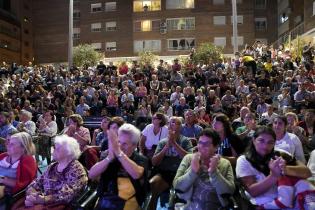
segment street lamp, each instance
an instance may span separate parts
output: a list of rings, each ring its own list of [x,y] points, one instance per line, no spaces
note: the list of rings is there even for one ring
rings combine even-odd
[[[238,40],[237,33],[238,35],[237,23],[238,25],[237,18],[237,4],[236,0],[231,0],[232,4],[232,11],[233,27],[233,43],[234,41],[233,51],[234,55],[237,51],[238,53]]]
[[[69,0],[69,29],[68,46],[68,67],[70,71],[71,66],[72,68],[73,62],[73,0]]]

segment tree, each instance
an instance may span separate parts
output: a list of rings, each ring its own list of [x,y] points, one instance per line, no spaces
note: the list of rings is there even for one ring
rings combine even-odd
[[[138,56],[139,56],[139,64],[141,68],[147,64],[151,66],[153,66],[154,62],[158,60],[158,56],[153,53],[149,51],[142,51],[144,52],[140,52]]]
[[[94,50],[93,46],[88,44],[81,44],[75,47],[74,46],[73,55],[73,61],[74,65],[78,67],[82,67],[84,65],[93,66],[97,64],[97,63],[101,58],[102,57],[100,53]]]
[[[208,42],[204,42],[206,43],[202,43],[196,50],[192,57],[193,62],[196,64],[202,63],[207,64],[214,63],[218,61],[222,56],[222,48],[215,46],[212,43]]]

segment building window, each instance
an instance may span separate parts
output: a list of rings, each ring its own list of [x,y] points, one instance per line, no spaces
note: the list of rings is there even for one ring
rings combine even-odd
[[[136,53],[144,51],[150,51],[157,52],[161,51],[161,40],[137,40],[135,41],[134,42],[134,52]]]
[[[80,10],[75,9],[73,12],[73,19],[76,20],[80,19]]]
[[[105,5],[105,11],[107,12],[116,11],[117,7],[117,6],[116,2],[106,2]]]
[[[102,3],[94,3],[96,4],[91,4],[91,11],[92,13],[101,12],[102,10]]]
[[[175,18],[167,19],[166,21],[167,25],[167,29],[170,30],[194,30],[195,28],[195,18],[193,17],[188,17],[186,18]]]
[[[105,47],[106,51],[116,51],[117,50],[116,46],[116,42],[106,42],[105,46],[106,44],[106,49]]]
[[[166,9],[187,9],[194,8],[194,0],[166,0]]]
[[[158,20],[142,20],[140,21],[135,21],[134,24],[134,31],[137,32],[154,31],[159,31],[160,29],[160,22],[162,21]]]
[[[226,17],[224,16],[213,16],[213,24],[216,25],[225,25],[226,23]]]
[[[225,0],[211,0],[213,1],[213,5],[224,5],[225,4]]]
[[[237,18],[237,24],[239,25],[243,24],[243,15],[238,15]],[[233,24],[233,16],[231,16],[231,24]]]
[[[238,41],[238,46],[242,46],[244,43],[244,37],[242,36],[238,36],[237,43]],[[232,36],[231,39],[232,46],[234,46],[234,39]]]
[[[159,0],[153,0],[149,1],[145,0],[138,0],[133,2],[133,11],[136,12],[153,11],[157,11],[161,10],[161,1]]]
[[[92,46],[94,50],[99,51],[103,50],[102,49],[102,43],[98,42],[99,43],[91,43]]]
[[[313,11],[312,15],[315,16],[315,0],[313,3]]]
[[[79,39],[80,37],[80,28],[73,28],[73,38],[75,39]]]
[[[101,24],[102,23],[92,23],[91,26],[91,31],[94,32],[100,32],[102,27]]]
[[[225,47],[226,45],[226,37],[214,37],[214,45],[222,47]]]
[[[195,47],[195,39],[193,38],[181,38],[179,39],[169,39],[168,42],[168,50],[189,50],[194,47]]]
[[[106,31],[116,31],[117,30],[117,26],[115,21],[111,21],[113,22],[106,22]]]
[[[255,30],[258,31],[265,31],[267,28],[267,19],[265,18],[255,18]]]
[[[266,0],[255,0],[255,9],[266,9]]]
[[[280,23],[282,23],[286,22],[289,18],[287,14],[285,13],[283,13],[280,18]]]

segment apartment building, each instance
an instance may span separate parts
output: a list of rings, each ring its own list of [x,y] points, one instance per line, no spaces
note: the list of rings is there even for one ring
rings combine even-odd
[[[137,56],[140,51],[149,50],[161,56],[172,56],[188,54],[190,49],[197,46],[203,42],[212,42],[216,45],[223,47],[224,53],[231,54],[233,49],[232,30],[232,9],[231,0],[74,0],[73,17],[74,17],[73,26],[74,46],[80,43],[91,43],[95,49],[102,53],[107,57],[130,57]],[[35,22],[34,27],[34,33],[35,59],[37,63],[67,62],[69,1],[59,0],[54,0],[54,4],[47,0],[34,0],[33,10]],[[245,44],[252,45],[258,39],[266,43],[270,43],[276,40],[277,14],[277,1],[269,0],[237,0],[238,24],[238,45],[241,50]]]
[[[0,0],[0,60],[9,63],[13,62],[26,64],[33,61],[33,51],[32,12],[32,0]]]
[[[279,44],[285,42],[289,39],[293,40],[298,36],[310,36],[314,43],[315,43],[315,0],[306,0],[302,1],[294,0],[278,0],[278,38],[276,43]]]

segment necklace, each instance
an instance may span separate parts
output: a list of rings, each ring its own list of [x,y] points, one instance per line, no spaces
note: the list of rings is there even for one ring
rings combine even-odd
[[[13,162],[12,161],[12,157],[8,156],[7,161],[9,163],[9,167],[7,168],[11,168],[14,164],[20,160],[20,157]]]

